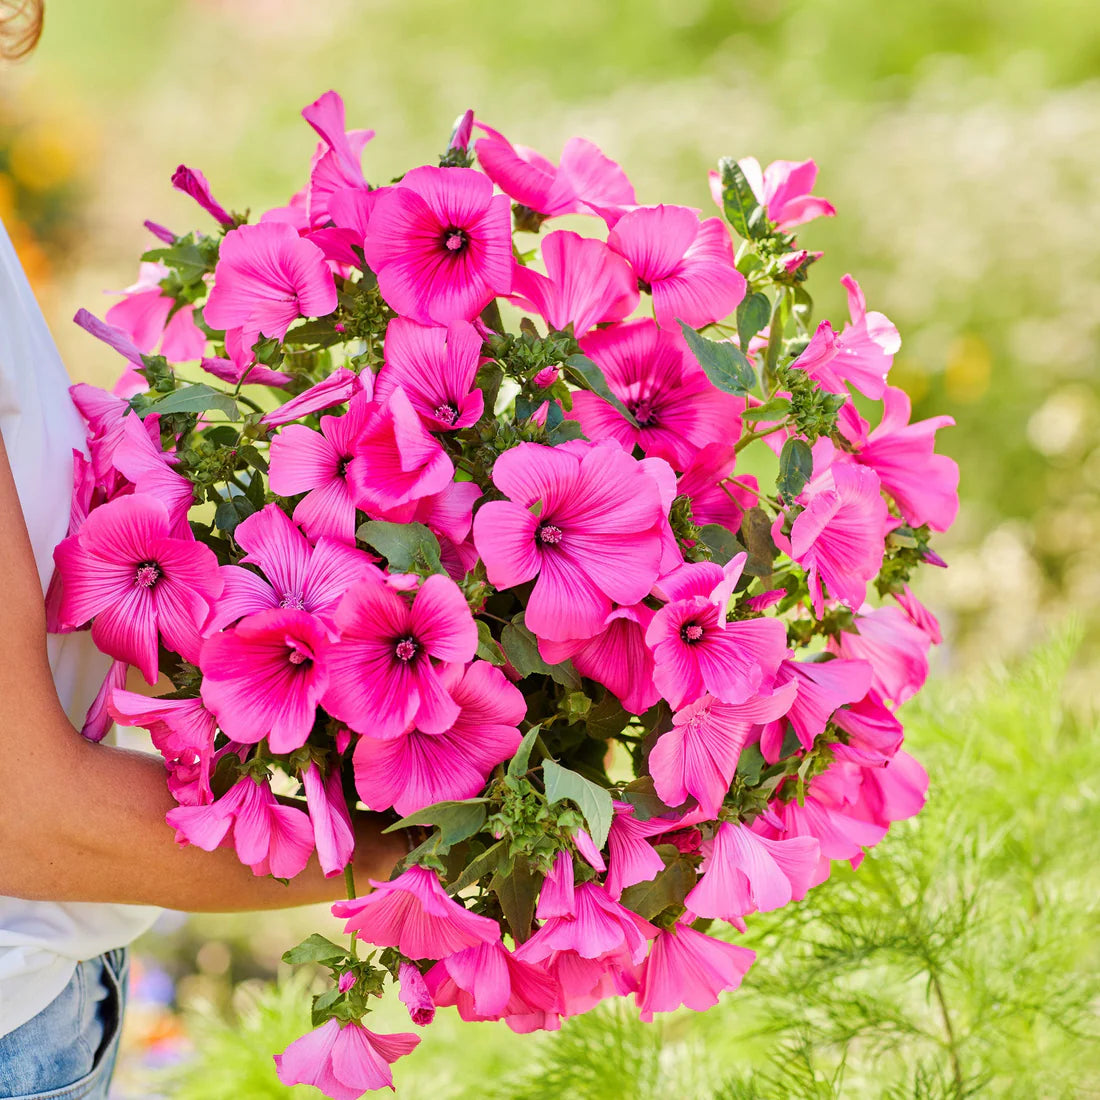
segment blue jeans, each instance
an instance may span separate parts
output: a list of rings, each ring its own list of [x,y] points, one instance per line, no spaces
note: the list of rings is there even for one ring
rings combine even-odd
[[[106,1100],[118,1048],[121,1020],[125,1003],[128,960],[126,949],[121,948],[78,964],[72,980],[57,998],[33,1019],[0,1039],[0,1097],[24,1100]]]

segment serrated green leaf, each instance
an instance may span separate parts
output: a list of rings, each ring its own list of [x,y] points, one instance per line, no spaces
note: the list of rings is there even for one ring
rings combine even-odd
[[[311,962],[322,963],[344,958],[348,953],[348,949],[334,943],[318,933],[313,933],[296,946],[285,952],[282,956],[282,960],[289,965],[300,965]]]
[[[701,528],[699,534],[700,540],[711,550],[711,561],[723,566],[739,553],[743,552],[745,548],[729,530],[720,524],[708,524]]]
[[[216,508],[214,518],[215,526],[225,534],[231,536],[239,524],[257,511],[252,502],[244,495],[238,496],[234,495],[228,500],[221,501]]]
[[[535,637],[522,621],[522,612],[501,630],[501,646],[509,661],[522,677],[534,674],[550,675],[557,683],[572,689],[579,688],[582,681],[569,661],[551,665],[542,658]]]
[[[791,500],[801,492],[812,475],[813,467],[813,458],[811,448],[805,440],[797,437],[791,437],[786,441],[780,454],[779,473],[777,480],[777,488],[784,498]]]
[[[174,413],[201,413],[211,410],[221,411],[229,420],[238,421],[241,415],[236,400],[229,395],[216,390],[203,383],[195,383],[176,390],[153,402],[138,412],[143,419],[153,412],[162,415]]]
[[[677,319],[679,325],[693,355],[713,385],[724,392],[741,396],[749,394],[756,382],[755,371],[745,355],[732,343],[714,341],[702,336],[691,326]]]
[[[448,848],[476,834],[486,819],[485,798],[460,801],[446,801],[434,804],[401,819],[383,830],[387,833],[415,825],[434,825],[440,830],[442,847]]]
[[[550,445],[558,445],[571,440],[586,438],[582,427],[578,421],[571,419],[565,419],[546,434]]]
[[[597,848],[602,848],[606,841],[613,817],[613,806],[611,797],[608,791],[573,771],[562,767],[551,760],[544,760],[542,765],[547,801],[552,805],[561,800],[568,799],[577,805],[584,817],[590,834]]]
[[[357,529],[357,537],[375,549],[386,558],[391,572],[412,572],[422,568],[435,573],[445,573],[440,560],[440,546],[437,538],[427,527],[419,523],[396,523],[371,519]]]
[[[766,295],[760,292],[754,292],[742,300],[737,309],[736,316],[739,342],[741,349],[747,353],[751,339],[767,325],[771,311],[771,304]]]
[[[331,1010],[342,995],[338,987],[332,987],[316,997],[313,1002],[311,1014],[313,1027],[319,1027],[334,1014]]]
[[[758,238],[767,235],[768,227],[765,210],[758,200],[742,170],[734,158],[723,158],[718,162],[722,186],[723,209],[727,219],[736,232],[745,239]]]
[[[623,791],[623,800],[630,803],[634,808],[634,816],[636,820],[644,822],[656,817],[662,817],[672,813],[673,809],[665,804],[656,793],[652,776],[643,776],[627,785]]]
[[[575,381],[581,388],[593,393],[611,405],[634,427],[639,426],[633,415],[611,389],[603,372],[599,366],[585,355],[577,354],[568,358],[563,365],[563,371]]]
[[[459,877],[447,885],[447,892],[453,895],[468,887],[486,874],[495,871],[505,853],[508,843],[508,839],[500,839],[469,862],[465,867]]]
[[[505,665],[505,659],[499,645],[492,636],[490,628],[484,620],[478,619],[476,623],[478,634],[478,646],[476,652],[477,657],[499,667]]]
[[[527,732],[507,768],[507,774],[515,778],[519,778],[525,775],[528,769],[531,752],[541,730],[541,725],[537,725]]]
[[[617,736],[629,723],[629,715],[618,698],[611,691],[605,691],[604,696],[590,708],[585,717],[585,725],[589,736],[599,740],[608,740]]]
[[[741,415],[741,419],[748,422],[767,421],[778,421],[790,411],[791,403],[789,399],[780,397],[774,397],[758,406],[747,408]]]
[[[525,856],[520,853],[508,869],[498,868],[490,882],[490,887],[497,898],[517,944],[522,943],[529,937],[534,917],[536,899],[543,877],[534,870]]]
[[[746,744],[741,750],[736,767],[736,774],[742,777],[749,786],[754,786],[760,782],[761,773],[766,764],[758,743]]]

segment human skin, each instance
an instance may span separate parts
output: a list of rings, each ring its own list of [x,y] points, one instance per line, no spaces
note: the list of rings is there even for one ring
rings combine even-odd
[[[0,751],[5,787],[0,806],[0,895],[47,901],[145,904],[196,912],[250,911],[308,904],[345,896],[344,876],[324,877],[314,855],[306,869],[286,886],[270,877],[255,877],[229,847],[211,852],[177,845],[164,816],[175,804],[167,788],[163,763],[156,756],[86,741],[69,721],[57,696],[47,658],[45,612],[37,570],[4,445],[0,437],[0,575],[6,591],[0,603]],[[360,894],[370,878],[385,880],[408,848],[404,833],[382,834],[386,823],[377,815],[357,814],[354,868]]]

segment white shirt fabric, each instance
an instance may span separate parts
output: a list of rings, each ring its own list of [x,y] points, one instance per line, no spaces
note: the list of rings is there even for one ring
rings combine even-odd
[[[84,449],[84,425],[67,392],[70,381],[8,237],[0,223],[0,427],[32,543],[44,594],[53,571],[53,549],[67,532],[73,478],[72,449]],[[0,897],[0,1037],[15,1029],[46,1007],[69,983],[77,962],[125,945],[150,926],[159,911],[148,907],[97,904],[51,903]],[[49,637],[49,657],[59,698],[75,726],[79,729],[111,662],[94,647],[88,631]],[[21,781],[13,774],[7,782]]]

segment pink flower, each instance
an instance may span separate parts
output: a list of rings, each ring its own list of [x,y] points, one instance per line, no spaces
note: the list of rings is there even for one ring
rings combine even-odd
[[[477,141],[475,147],[479,163],[484,171],[510,198],[546,218],[572,213],[598,213],[613,225],[623,206],[631,206],[636,202],[634,189],[620,167],[604,155],[597,146],[581,138],[572,138],[565,144],[559,168],[532,149],[522,146],[513,146],[502,134],[481,123],[476,124],[488,136]]]
[[[399,999],[406,1005],[412,1022],[418,1026],[426,1026],[434,1020],[436,1006],[424,977],[416,966],[407,962],[401,962],[399,970]],[[479,948],[468,948],[475,951]]]
[[[704,935],[679,922],[673,930],[659,930],[642,970],[641,981],[636,997],[642,1021],[652,1022],[654,1013],[671,1011],[682,1005],[700,1012],[716,1004],[720,992],[737,989],[755,957],[754,951]]]
[[[335,620],[341,638],[328,655],[330,683],[322,703],[329,712],[359,732],[380,738],[400,737],[412,722],[424,733],[442,733],[453,727],[461,710],[445,687],[442,672],[432,661],[465,663],[472,660],[477,646],[477,629],[461,591],[450,578],[435,574],[424,581],[411,604],[381,579],[366,579],[351,586],[336,611]]]
[[[881,608],[863,610],[855,619],[856,633],[844,632],[829,639],[828,648],[843,657],[868,661],[873,671],[871,689],[897,706],[909,699],[921,688],[928,674],[928,654],[931,644],[928,635],[916,625],[897,607],[887,606]]]
[[[776,683],[797,685],[797,694],[782,721],[768,722],[762,733],[760,747],[766,761],[773,763],[779,759],[788,721],[804,749],[812,748],[815,738],[824,732],[828,721],[841,705],[861,701],[869,690],[872,673],[870,665],[864,661],[803,661],[786,660],[781,664]]]
[[[526,625],[541,638],[556,640],[590,637],[602,629],[614,601],[630,606],[643,600],[657,578],[661,554],[661,524],[665,519],[657,486],[638,462],[614,445],[579,444],[575,447],[552,447],[523,443],[501,455],[493,469],[493,482],[511,499],[484,503],[474,518],[474,542],[485,563],[489,579],[497,588],[508,588],[537,577],[526,611]],[[538,516],[530,509],[541,502]]]
[[[772,680],[786,651],[786,630],[775,618],[758,618],[726,622],[726,605],[747,558],[743,553],[732,560],[724,570],[711,563],[690,564],[661,580],[661,587],[670,602],[658,611],[646,632],[646,642],[654,653],[656,686],[675,709],[694,701],[707,691],[723,703],[744,703]]]
[[[493,298],[511,291],[512,261],[510,221],[507,197],[493,195],[490,181],[473,169],[424,166],[414,169],[379,199],[371,214],[370,231],[364,246],[366,260],[377,276],[382,295],[397,313],[424,323],[474,319]]]
[[[460,711],[452,727],[441,733],[427,734],[414,727],[391,739],[363,736],[357,744],[354,755],[356,786],[360,797],[370,810],[394,809],[406,816],[436,802],[472,798],[481,792],[493,767],[513,756],[522,739],[517,728],[526,711],[526,702],[521,692],[509,682],[500,669],[480,660],[463,669],[457,665],[443,666],[439,672],[442,685]]]
[[[772,535],[776,545],[806,570],[813,608],[818,618],[823,614],[826,585],[830,596],[851,608],[858,608],[865,600],[867,583],[877,575],[882,564],[886,535],[900,522],[891,516],[880,493],[880,481],[873,471],[852,464],[839,462],[832,465],[826,478],[812,482],[805,496],[809,498],[806,507],[793,522],[789,539],[782,534],[782,516],[773,524]]]
[[[351,859],[355,844],[351,820],[342,787],[341,772],[338,766],[331,768],[327,776],[323,777],[316,763],[311,762],[302,775],[302,779],[319,862],[325,875],[329,877],[340,873]]]
[[[862,802],[864,808],[874,822],[884,825],[915,816],[923,807],[926,801],[929,782],[928,775],[920,762],[902,749],[884,766],[864,767],[862,773],[863,780],[861,788]]]
[[[876,400],[882,397],[886,387],[886,378],[901,343],[897,328],[881,312],[867,312],[863,291],[851,275],[845,275],[841,281],[847,290],[851,322],[838,335],[828,321],[822,321],[808,345],[792,366],[804,371],[829,392],[844,393],[848,382],[866,396]]]
[[[338,901],[331,907],[335,917],[346,920],[345,932],[356,931],[364,940],[381,947],[396,947],[409,959],[441,959],[466,948],[500,941],[500,929],[496,922],[467,910],[445,893],[435,872],[425,867],[414,865],[389,882],[370,881],[375,890],[371,894],[348,901]]]
[[[474,482],[456,482],[447,486],[443,491],[418,499],[410,521],[423,523],[436,535],[440,543],[441,563],[453,580],[461,581],[478,560],[478,555],[469,536],[472,525],[472,508],[482,495],[482,489]]]
[[[661,329],[652,320],[644,319],[593,332],[581,340],[582,351],[601,367],[611,389],[638,421],[635,428],[609,404],[594,394],[582,391],[574,394],[572,417],[578,420],[589,439],[612,437],[628,452],[638,445],[645,454],[663,458],[679,470],[687,467],[699,448],[738,437],[743,400],[717,390],[696,363],[679,333]]]
[[[272,503],[242,521],[234,531],[234,541],[247,552],[240,562],[260,567],[263,577],[250,569],[231,565],[220,568],[225,587],[205,627],[205,633],[213,633],[245,616],[266,610],[281,609],[307,611],[329,623],[337,605],[353,582],[367,575],[378,575],[379,571],[366,555],[352,547],[322,535],[313,547],[277,504]]]
[[[259,783],[245,775],[223,797],[208,805],[179,806],[168,812],[165,821],[176,830],[176,843],[193,845],[211,852],[221,845],[232,826],[234,845],[239,859],[258,876],[270,874],[277,878],[293,878],[305,868],[314,847],[313,833],[308,816],[300,810],[279,804],[266,781]]]
[[[201,644],[199,629],[222,585],[213,552],[191,539],[171,537],[169,511],[160,501],[140,494],[116,499],[94,510],[76,535],[68,537],[55,549],[55,560],[65,586],[59,615],[64,626],[77,627],[92,620],[92,639],[103,652],[138,667],[150,684],[158,679],[158,644],[161,639],[167,648],[191,661],[197,661]]]
[[[279,1080],[285,1085],[307,1084],[315,1086],[333,1100],[357,1100],[367,1091],[389,1086],[393,1090],[391,1064],[414,1049],[421,1039],[413,1033],[379,1035],[354,1021],[342,1026],[335,1018],[330,1018],[318,1028],[291,1043],[282,1054],[274,1056]]]
[[[934,614],[918,600],[908,584],[904,584],[902,593],[893,593],[894,598],[911,622],[925,633],[932,644],[941,644],[943,640],[940,625]]]
[[[867,767],[882,767],[895,756],[903,740],[903,727],[875,692],[871,690],[865,698],[837,711],[833,719],[836,726],[848,735],[846,745],[834,747],[834,752],[844,749],[844,758]]]
[[[313,541],[327,536],[344,543],[355,544],[355,507],[347,481],[347,471],[354,457],[354,451],[372,407],[368,395],[361,394],[352,399],[345,415],[321,417],[319,432],[298,424],[289,424],[272,440],[270,451],[270,486],[273,492],[283,496],[306,494],[294,509],[293,518]]]
[[[389,323],[385,339],[385,364],[375,383],[375,398],[385,403],[398,387],[403,391],[429,431],[449,431],[464,428],[476,423],[483,411],[483,392],[473,387],[480,360],[483,339],[468,321],[452,321],[447,327],[426,327],[398,316]]]
[[[474,113],[472,109],[467,109],[455,122],[448,144],[448,150],[467,151],[471,139],[474,121]]]
[[[173,313],[174,297],[163,293],[159,283],[170,274],[164,263],[141,263],[139,280],[121,293],[125,296],[106,312],[105,321],[128,334],[140,351],[149,354],[160,344],[161,355],[176,362],[200,359],[205,348],[206,337],[194,322],[192,305],[183,305]]]
[[[233,218],[213,197],[208,182],[201,171],[180,165],[173,174],[171,181],[174,188],[190,196],[215,220],[224,227],[232,227],[236,224]]]
[[[744,513],[756,505],[758,498],[752,490],[757,487],[757,479],[751,475],[737,475],[738,484],[728,483],[726,479],[735,476],[736,458],[735,443],[710,443],[694,454],[677,482],[677,495],[687,495],[691,500],[692,517],[696,525],[720,524],[735,534],[740,528]]]
[[[658,701],[660,694],[653,680],[653,657],[645,642],[645,631],[654,614],[643,602],[630,607],[617,607],[608,614],[602,630],[590,638],[561,641],[539,640],[540,654],[550,664],[559,664],[571,658],[578,673],[602,684],[617,697],[629,713],[642,714]]]
[[[114,692],[124,687],[129,666],[123,661],[113,661],[97,694],[89,708],[80,732],[85,739],[98,743],[105,737],[112,724],[112,716],[109,711],[109,704]]]
[[[349,188],[367,190],[368,186],[364,178],[361,165],[362,150],[375,134],[372,130],[345,131],[345,112],[343,100],[338,93],[330,90],[302,110],[302,116],[322,139],[312,167],[308,192],[309,224],[314,227],[326,225],[330,217],[330,201],[334,193]]]
[[[263,611],[247,616],[235,627],[205,639],[200,662],[204,674],[201,691],[204,703],[218,718],[219,726],[228,736],[244,744],[254,744],[266,739],[273,753],[290,753],[305,743],[314,724],[316,708],[330,681],[325,658],[330,645],[330,636],[322,620],[303,610],[276,609]]]
[[[725,822],[720,824],[709,846],[704,847],[705,855],[702,878],[685,899],[686,906],[695,915],[735,921],[752,912],[769,912],[804,897],[817,870],[820,853],[818,841],[811,837],[792,837],[788,839],[771,840],[754,832],[746,826]]]
[[[513,282],[513,298],[521,308],[530,308],[540,315],[552,329],[564,330],[572,323],[574,335],[579,338],[597,324],[623,320],[633,312],[639,300],[636,278],[626,261],[611,251],[602,241],[582,237],[570,231],[554,231],[542,240],[541,255],[548,274],[544,275],[521,265],[516,266]]]
[[[644,822],[636,819],[633,806],[627,803],[615,802],[613,819],[608,838],[609,870],[604,885],[612,899],[618,900],[626,887],[654,879],[666,866],[652,844],[652,838],[666,831],[671,823],[656,817]]]
[[[226,330],[242,328],[244,346],[251,347],[259,335],[282,340],[292,322],[301,317],[320,317],[335,311],[337,300],[333,279],[320,249],[302,238],[287,224],[269,222],[253,225],[245,225],[228,233],[222,243],[213,286],[204,310],[204,318],[211,327]]]
[[[609,234],[608,245],[629,261],[643,289],[652,293],[655,317],[661,326],[673,326],[678,319],[697,328],[727,317],[745,296],[746,281],[735,266],[731,240],[723,222],[716,217],[700,221],[698,211],[687,207],[659,205],[639,208],[622,215]]]
[[[454,473],[453,464],[440,443],[424,426],[404,390],[396,386],[384,404],[372,403],[367,410],[363,427],[355,442],[353,459],[347,466],[347,483],[356,506],[369,513],[399,522],[407,521],[421,498],[443,491],[451,483]]]
[[[788,231],[796,226],[821,216],[834,216],[836,212],[833,204],[810,194],[817,176],[817,166],[813,160],[798,162],[780,160],[771,163],[762,172],[755,158],[747,157],[738,162],[757,199],[765,205],[768,218],[782,231]]]
[[[73,322],[112,348],[140,370],[146,367],[140,351],[134,343],[130,335],[118,326],[104,322],[85,309],[81,309],[74,315]]]
[[[649,765],[657,794],[669,807],[679,807],[690,797],[696,798],[706,819],[716,818],[730,787],[742,748],[749,741],[753,725],[771,720],[787,712],[795,696],[794,685],[778,687],[774,694],[758,696],[737,704],[724,703],[707,694],[674,715],[672,729],[662,734],[651,751]]]
[[[226,332],[224,340],[226,351],[226,357],[203,357],[200,364],[203,370],[222,380],[234,384],[250,384],[283,387],[292,381],[292,376],[284,371],[274,370],[257,362],[250,343],[245,345],[245,334],[241,328],[234,328]]]
[[[136,494],[157,499],[167,507],[171,522],[171,535],[185,538],[189,535],[188,514],[194,499],[192,483],[174,471],[170,466],[177,461],[175,456],[162,453],[158,430],[156,440],[152,439],[148,425],[141,422],[136,415],[127,415],[122,421],[114,438],[111,460],[113,467],[132,483]]]
[[[370,399],[373,376],[369,372],[364,376],[358,375],[346,367],[339,367],[326,378],[262,417],[261,422],[269,427],[277,427],[319,411],[350,401],[352,397],[366,389]]]
[[[216,720],[199,699],[171,699],[155,698],[116,689],[108,703],[108,711],[117,722],[148,728],[153,745],[164,758],[168,774],[168,786],[177,802],[186,805],[204,805],[213,801],[211,775],[214,756]]]
[[[855,448],[855,461],[874,470],[886,490],[894,498],[907,522],[915,526],[926,524],[938,531],[947,530],[954,521],[959,505],[958,494],[959,466],[952,458],[934,453],[936,430],[955,424],[954,418],[945,415],[910,424],[911,404],[908,395],[901,389],[887,386],[883,394],[884,407],[882,419],[876,428],[868,433],[868,425],[850,402],[842,408],[838,424],[840,430]]]
[[[522,961],[500,943],[491,943],[468,948],[442,959],[425,976],[435,1004],[439,1006],[456,1006],[460,1017],[468,1022],[505,1019],[513,1030],[524,1032],[538,1029],[555,1029],[558,1025],[560,994],[557,984],[542,968]]]

